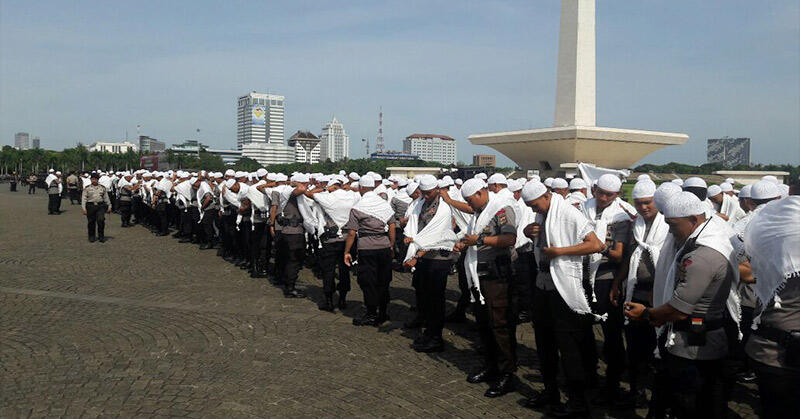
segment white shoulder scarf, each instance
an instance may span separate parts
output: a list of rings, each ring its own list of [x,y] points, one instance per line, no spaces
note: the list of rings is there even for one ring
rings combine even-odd
[[[208,183],[208,181],[202,181],[198,189],[196,196],[198,203],[198,209],[200,214],[198,223],[202,222],[205,210],[203,208],[203,197],[209,193],[213,193],[211,186]]]
[[[515,247],[517,249],[530,243],[532,243],[531,239],[524,235],[523,231],[525,227],[534,222],[536,215],[531,208],[527,206],[521,198],[517,200],[520,217],[517,221],[517,233]]]
[[[465,234],[472,235],[480,234],[488,225],[497,212],[506,207],[511,207],[516,215],[517,209],[517,205],[512,195],[509,199],[508,195],[490,193],[488,201],[483,210],[478,214],[472,214]],[[467,247],[464,263],[468,284],[470,289],[476,289],[479,297],[480,303],[485,305],[485,300],[481,292],[479,278],[477,270],[478,259],[477,254],[477,245]],[[474,295],[470,294],[471,301],[475,302]],[[515,220],[519,219],[518,215]]]
[[[342,237],[342,229],[349,219],[350,209],[352,209],[356,202],[355,197],[347,191],[339,189],[333,192],[323,192],[314,194],[314,199],[322,210],[339,228],[339,237]],[[323,222],[323,230],[324,228],[324,220]]]
[[[358,202],[353,208],[358,211],[380,220],[386,224],[394,214],[394,212],[388,202],[376,194],[374,190],[364,194]]]
[[[406,190],[405,189],[401,189],[400,191],[396,193],[395,198],[406,204],[410,204],[413,199],[408,195]]]
[[[734,276],[726,304],[727,308],[738,328],[741,318],[741,308],[736,285],[739,281],[738,259],[737,255],[739,239],[727,223],[719,217],[712,217],[702,225],[697,227],[687,240],[695,237],[697,246],[704,246],[715,250],[725,257],[732,269]],[[681,253],[683,246],[673,253],[662,288],[656,290],[654,283],[654,306],[665,304],[670,300],[675,288],[676,268],[678,264],[677,256]],[[666,347],[674,345],[674,333],[669,322],[669,332]],[[662,334],[665,327],[657,328],[658,335]],[[656,295],[660,296],[656,302]],[[739,331],[739,340],[742,336]],[[664,243],[669,244],[669,240]]]
[[[616,200],[603,209],[600,219],[596,219],[597,211],[597,203],[596,198],[591,198],[584,203],[583,208],[583,213],[593,227],[594,232],[599,240],[604,243],[606,238],[608,226],[615,223],[632,220],[630,216],[623,207],[620,200]],[[602,253],[595,253],[588,256],[589,260],[589,271],[591,284],[593,290],[596,273],[600,265],[602,257]]]
[[[546,246],[551,247],[566,247],[576,245],[583,241],[588,234],[593,232],[591,222],[585,218],[583,214],[557,194],[553,192],[547,217],[537,214],[537,221],[544,222],[546,237]],[[607,314],[600,316],[592,313],[588,300],[583,287],[583,256],[560,256],[551,260],[549,271],[554,284],[560,295],[571,310],[580,314],[591,315],[598,320],[603,320],[607,319]],[[536,257],[542,258],[543,254]]]
[[[648,236],[644,237],[646,229],[646,222],[643,217],[639,216],[636,220],[633,227],[633,237],[637,244],[630,257],[626,287],[626,292],[625,301],[630,302],[633,295],[635,286],[637,282],[637,272],[644,250],[647,250],[654,267],[656,266],[662,249],[669,233],[669,227],[664,220],[664,216],[658,212],[652,223]]]
[[[404,262],[409,260],[420,250],[452,250],[458,240],[452,228],[452,216],[450,208],[441,198],[437,198],[439,201],[435,215],[423,229],[419,231],[419,219],[422,207],[422,201],[414,206],[414,211],[409,215],[407,224],[404,230],[404,235],[413,240],[409,245],[405,257]]]
[[[727,194],[723,193],[723,201],[721,205],[720,213],[726,215],[728,218],[728,223],[733,226],[739,220],[745,216],[744,212],[739,205],[738,199]]]
[[[463,237],[466,233],[469,224],[470,214],[463,212],[451,206],[451,211],[457,227],[459,228],[459,233],[457,234],[459,238]],[[462,196],[460,190],[454,186],[451,186],[447,192],[452,200],[462,202],[466,202]]]

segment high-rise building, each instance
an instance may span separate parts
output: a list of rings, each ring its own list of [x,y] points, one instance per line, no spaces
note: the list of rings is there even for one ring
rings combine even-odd
[[[38,137],[33,137],[31,141],[31,148],[33,149],[37,149],[41,148],[40,145],[40,138]]]
[[[284,144],[284,96],[260,93],[253,92],[238,98],[237,119],[237,149],[242,150],[245,144],[257,142],[276,144]]]
[[[403,144],[403,152],[417,155],[424,161],[431,161],[446,164],[456,164],[456,146],[455,139],[448,136],[436,134],[412,134],[405,138]]]
[[[342,124],[335,117],[322,128],[320,139],[320,159],[323,161],[329,160],[333,162],[349,158],[349,138]]]
[[[291,136],[287,142],[289,147],[293,147],[295,151],[294,161],[298,163],[309,163],[311,164],[320,162],[320,139],[310,132],[308,131],[298,131],[293,135]]]
[[[490,167],[494,167],[496,164],[496,155],[492,154],[474,154],[473,157],[473,163],[472,161],[473,166]]]
[[[14,139],[15,137],[15,147],[19,150],[25,150],[29,149],[29,141],[30,137],[29,133],[24,132],[20,132],[15,134]]]
[[[707,139],[707,163],[722,163],[724,167],[732,167],[740,165],[750,165],[750,138],[734,138],[725,137],[717,139]]]
[[[165,151],[166,147],[165,142],[160,141],[154,138],[148,136],[140,135],[139,138],[139,148],[142,153],[154,153],[161,152]]]

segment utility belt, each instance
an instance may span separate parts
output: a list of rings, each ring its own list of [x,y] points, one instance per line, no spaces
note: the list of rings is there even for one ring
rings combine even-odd
[[[759,326],[753,333],[754,334],[768,340],[778,343],[778,345],[784,348],[786,352],[786,363],[790,366],[796,368],[800,368],[800,330],[785,331],[781,329],[770,327]]]
[[[674,322],[672,327],[674,331],[687,332],[687,346],[704,346],[706,343],[706,336],[708,332],[719,329],[724,327],[724,318],[710,320],[699,317],[693,317],[691,316],[684,320]]]
[[[384,236],[388,235],[388,232],[367,233],[363,233],[359,232],[358,235],[358,237],[362,238],[367,237],[373,237]]]
[[[86,205],[89,206],[106,206],[105,202],[96,203],[94,202],[87,202]]]
[[[495,257],[495,260],[486,262],[478,262],[477,267],[477,272],[481,279],[488,280],[497,280],[503,282],[509,281],[512,277],[512,265],[510,256],[506,255]]]
[[[278,216],[277,223],[282,226],[297,227],[302,225],[302,219],[293,217],[291,218],[282,216]]]
[[[339,227],[335,225],[330,227],[325,227],[324,231],[320,236],[320,241],[326,241],[332,239],[338,238],[339,236]]]

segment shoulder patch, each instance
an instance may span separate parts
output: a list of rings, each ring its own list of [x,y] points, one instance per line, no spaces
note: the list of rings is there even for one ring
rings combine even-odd
[[[682,262],[682,266],[683,268],[687,268],[692,265],[693,262],[691,258],[689,258],[691,257],[687,258]]]
[[[505,211],[506,210],[500,210],[502,211],[498,212],[496,216],[498,220],[498,224],[500,225],[504,225],[508,223],[507,218]]]

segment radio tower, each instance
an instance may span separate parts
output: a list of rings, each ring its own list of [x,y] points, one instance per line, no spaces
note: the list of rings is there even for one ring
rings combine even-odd
[[[382,127],[382,107],[380,107],[379,110],[379,123],[377,140],[376,149],[377,152],[383,152],[384,150],[384,145]]]

